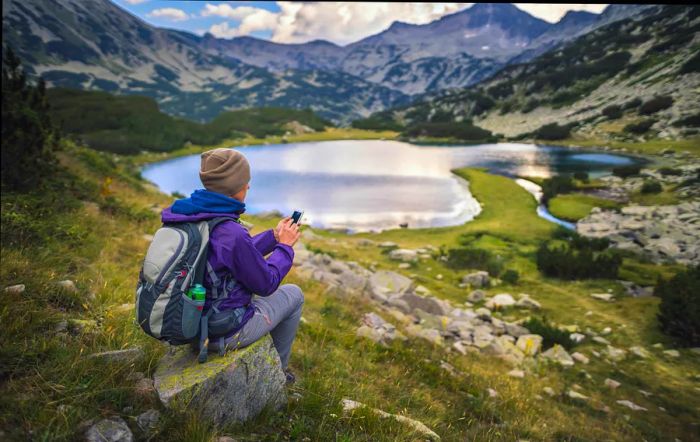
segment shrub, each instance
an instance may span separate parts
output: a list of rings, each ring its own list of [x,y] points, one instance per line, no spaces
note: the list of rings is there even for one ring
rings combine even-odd
[[[394,121],[392,117],[382,115],[374,114],[367,118],[356,120],[351,123],[351,126],[358,129],[383,131],[382,130],[400,131],[403,130],[403,126],[395,121]]]
[[[522,112],[523,113],[529,113],[540,105],[539,101],[535,99],[530,99],[523,105]]]
[[[499,256],[494,256],[489,250],[474,248],[458,248],[448,250],[447,255],[447,266],[454,269],[473,269],[484,270],[493,276],[497,276],[501,273],[503,266],[503,259]]]
[[[586,182],[590,181],[589,180],[589,175],[587,172],[583,171],[578,171],[573,174],[573,176],[574,178],[581,181]]]
[[[671,126],[678,127],[700,127],[700,112],[694,114],[688,115],[673,122]]]
[[[640,166],[628,165],[630,166],[624,166],[616,167],[612,169],[612,174],[618,177],[622,178],[626,178],[632,176],[638,175],[641,169]]]
[[[511,269],[506,269],[500,277],[501,280],[509,284],[513,285],[517,284],[517,283],[519,279],[519,272],[515,270]]]
[[[681,169],[668,167],[662,167],[658,169],[659,173],[664,176],[679,176],[683,174],[683,172]]]
[[[661,280],[657,283],[654,293],[661,298],[659,312],[657,316],[661,330],[665,333],[675,338],[684,345],[691,346],[700,346],[700,265],[677,274],[669,280]]]
[[[637,97],[627,102],[622,106],[622,110],[636,109],[637,108],[642,104],[642,100],[641,99]]]
[[[425,136],[443,138],[451,138],[468,141],[491,141],[496,139],[490,131],[489,131],[473,125],[470,121],[463,121],[458,123],[421,123],[410,126],[403,132],[404,135],[412,137],[421,136]]]
[[[547,276],[565,279],[606,278],[616,278],[622,261],[621,257],[612,250],[599,251],[600,244],[591,243],[583,237],[579,237],[565,244],[551,246],[548,242],[542,243],[536,254],[536,258],[538,269]]]
[[[546,140],[559,140],[567,138],[570,134],[571,126],[567,125],[560,126],[560,125],[556,123],[553,123],[542,126],[535,132],[535,137],[539,139]]]
[[[646,119],[635,123],[631,123],[626,125],[623,130],[626,132],[637,134],[642,134],[648,131],[653,125],[657,120],[651,119]]]
[[[567,175],[559,175],[543,180],[542,189],[543,194],[542,198],[544,203],[545,203],[558,194],[568,193],[575,189],[575,187],[571,176]]]
[[[619,119],[622,115],[622,108],[618,105],[610,105],[603,109],[602,114],[603,115],[609,119]]]
[[[648,180],[643,183],[643,184],[641,188],[641,193],[645,194],[658,193],[662,191],[662,184],[655,180]]]
[[[36,188],[55,172],[58,164],[54,153],[58,148],[58,135],[49,116],[45,84],[41,78],[35,86],[28,82],[19,59],[8,46],[3,57],[2,76],[2,141],[0,166],[2,183],[10,190],[28,190]]]
[[[682,74],[697,72],[700,72],[700,51],[698,51],[682,65],[679,71]]]
[[[542,346],[543,350],[553,347],[556,343],[568,349],[574,348],[575,344],[570,338],[570,332],[558,328],[552,325],[546,317],[538,318],[534,316],[523,323],[522,326],[528,329],[530,333],[540,335],[543,339]]]
[[[672,106],[674,100],[669,96],[656,96],[643,103],[639,108],[639,113],[643,115],[650,115],[657,112],[668,108]]]

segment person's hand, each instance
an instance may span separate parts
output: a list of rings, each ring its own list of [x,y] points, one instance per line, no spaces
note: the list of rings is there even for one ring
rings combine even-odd
[[[287,245],[291,247],[297,242],[301,234],[298,224],[292,223],[291,217],[282,221],[278,234],[279,238],[279,243]]]
[[[279,221],[277,225],[273,230],[274,235],[275,239],[279,242],[280,241],[279,232],[284,224],[286,222],[292,218],[290,217],[285,217]]]

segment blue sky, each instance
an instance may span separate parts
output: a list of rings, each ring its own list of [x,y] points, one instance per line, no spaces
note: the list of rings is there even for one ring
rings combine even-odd
[[[259,2],[128,0],[110,0],[119,6],[155,26],[189,31],[201,35],[207,31],[220,38],[231,38],[248,35],[283,43],[299,43],[319,39],[327,40],[341,45],[350,43],[385,30],[396,20],[416,24],[425,24],[451,13],[471,7],[473,3],[453,3],[311,2]],[[604,4],[546,4],[536,3],[526,4],[514,3],[517,7],[537,17],[555,23],[569,10],[582,10],[599,13],[608,5]]]

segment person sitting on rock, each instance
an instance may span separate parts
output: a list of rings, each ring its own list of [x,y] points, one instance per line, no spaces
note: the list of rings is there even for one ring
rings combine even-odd
[[[288,367],[291,350],[301,316],[304,299],[301,289],[293,284],[280,284],[292,267],[294,255],[293,246],[300,237],[299,223],[295,223],[288,217],[280,220],[275,229],[270,229],[252,237],[239,221],[239,216],[243,213],[251,175],[249,163],[242,153],[231,149],[220,148],[204,152],[201,157],[200,179],[205,189],[195,190],[189,198],[177,200],[173,205],[162,212],[163,223],[194,222],[225,216],[233,219],[219,223],[210,234],[209,252],[204,284],[208,294],[204,310],[208,311],[212,304],[211,294],[218,294],[216,306],[219,311],[236,310],[224,341],[227,350],[248,346],[264,336],[269,332],[286,374],[288,383],[294,382],[294,377]],[[219,341],[213,338],[208,350],[219,350]]]

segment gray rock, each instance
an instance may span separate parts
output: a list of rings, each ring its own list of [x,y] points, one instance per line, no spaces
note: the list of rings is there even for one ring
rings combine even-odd
[[[638,405],[628,400],[617,400],[616,403],[623,406],[635,411],[647,411],[647,408]]]
[[[505,330],[507,334],[512,336],[518,338],[523,335],[528,335],[530,330],[520,325],[512,323],[504,323]],[[531,336],[537,336],[536,334]]]
[[[467,299],[469,302],[476,303],[481,301],[485,299],[486,295],[485,291],[479,290],[478,289],[473,291],[468,295]]]
[[[221,426],[233,423],[246,421],[255,417],[265,408],[278,409],[286,403],[285,378],[278,355],[269,334],[250,346],[234,351],[230,351],[222,357],[211,353],[208,361],[202,365],[198,363],[195,354],[187,347],[179,348],[163,357],[158,366],[154,376],[156,389],[161,400],[167,407],[198,409],[200,416]]]
[[[379,298],[379,300],[385,300],[392,294],[403,294],[411,287],[412,283],[411,279],[398,273],[384,270],[380,270],[372,274],[369,278],[368,287],[369,287],[370,295],[373,297]]]
[[[416,262],[418,259],[418,255],[415,250],[405,249],[396,249],[389,252],[389,258],[393,260],[401,261],[406,262]]]
[[[124,420],[120,417],[113,417],[111,418],[101,420],[90,427],[85,434],[85,440],[88,442],[129,442],[133,441],[133,434]]]
[[[379,244],[378,243],[378,247],[383,248],[394,248],[398,247],[398,244],[394,242],[387,241]]]
[[[541,357],[551,360],[565,367],[570,367],[574,365],[574,361],[568,353],[562,346],[556,344],[548,350],[542,353]]]
[[[537,310],[541,309],[541,304],[537,301],[531,298],[526,294],[522,294],[518,300],[515,305],[519,308],[523,308],[528,309]]]
[[[467,284],[474,288],[484,288],[489,286],[490,282],[490,278],[488,272],[484,271],[479,271],[463,276],[462,279],[462,283]]]
[[[534,334],[524,334],[520,336],[519,335],[516,345],[526,356],[533,356],[537,354],[541,349],[543,339],[542,336]]]
[[[410,310],[409,312],[419,309],[434,315],[446,315],[451,309],[449,305],[445,302],[436,298],[432,297],[421,296],[414,293],[409,292],[402,295],[400,299],[404,301],[409,306]]]
[[[15,284],[17,285],[12,285],[4,288],[4,292],[11,295],[17,295],[23,293],[25,290],[25,284]]]
[[[572,359],[576,361],[585,364],[589,364],[590,360],[587,356],[579,352],[575,352],[571,354]]]
[[[582,394],[573,390],[570,390],[567,392],[567,396],[572,399],[576,400],[580,400],[584,401],[589,399],[589,397]]]
[[[136,421],[140,429],[146,433],[150,433],[154,431],[157,427],[161,416],[160,412],[154,409],[150,409],[136,417]]]
[[[132,362],[144,356],[144,350],[140,347],[135,347],[119,350],[108,351],[97,353],[91,354],[89,358],[99,359],[111,362]]]
[[[621,383],[612,379],[608,378],[606,378],[604,382],[604,385],[609,388],[615,390],[613,389],[617,389],[621,384]]]
[[[498,294],[488,300],[485,305],[488,308],[492,310],[496,309],[505,308],[513,306],[516,302],[511,295],[506,293],[501,293],[503,294]]]
[[[57,286],[66,291],[72,293],[76,293],[79,291],[78,290],[75,284],[72,280],[64,280],[56,283]]]
[[[614,301],[614,297],[612,294],[608,293],[597,293],[589,295],[593,298],[602,301],[610,302]]]

